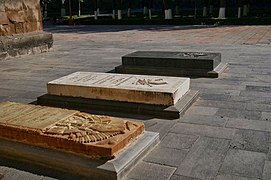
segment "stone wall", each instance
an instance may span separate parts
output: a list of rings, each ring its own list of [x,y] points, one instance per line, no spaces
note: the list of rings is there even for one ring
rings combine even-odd
[[[41,53],[49,51],[52,47],[53,43],[53,37],[51,33],[43,32],[42,27],[42,21],[40,7],[40,0],[0,0],[0,60],[6,59],[12,57],[17,57],[26,54],[30,54]]]
[[[0,36],[7,36],[17,34],[33,32],[41,32],[42,30],[42,21],[40,9],[40,0],[0,0]]]

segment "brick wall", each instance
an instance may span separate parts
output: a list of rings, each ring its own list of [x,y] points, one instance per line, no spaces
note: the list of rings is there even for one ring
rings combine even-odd
[[[26,33],[33,32],[41,32],[42,30],[42,23],[40,9],[40,1],[38,0],[0,0],[0,36],[6,36],[16,34]]]

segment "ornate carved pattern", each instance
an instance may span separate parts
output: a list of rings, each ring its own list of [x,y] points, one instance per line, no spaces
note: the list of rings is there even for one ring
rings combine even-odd
[[[149,87],[153,87],[153,85],[161,85],[168,84],[167,82],[162,79],[138,79],[136,83],[137,86],[139,84],[144,85],[148,85]]]
[[[119,134],[123,134],[128,131],[132,130],[132,129],[138,125],[132,123],[128,121],[119,120],[115,119],[113,122],[108,116],[100,116],[83,113],[76,113],[70,117],[61,121],[50,127],[45,129],[43,133],[65,138],[67,138],[70,140],[81,143],[87,143],[101,141],[110,138]]]

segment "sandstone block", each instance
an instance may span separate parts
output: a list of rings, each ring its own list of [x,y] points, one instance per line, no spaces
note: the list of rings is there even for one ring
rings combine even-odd
[[[33,145],[54,149],[58,149],[66,151],[70,151],[76,153],[86,155],[92,158],[99,158],[101,157],[110,158],[114,157],[117,153],[132,141],[144,131],[144,127],[143,123],[124,120],[119,118],[115,118],[107,116],[100,116],[72,110],[63,109],[32,105],[28,105],[9,102],[0,103],[0,137]]]

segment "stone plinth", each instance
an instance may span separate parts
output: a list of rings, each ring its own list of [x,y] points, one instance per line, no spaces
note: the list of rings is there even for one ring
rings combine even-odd
[[[139,74],[163,75],[172,76],[199,76],[216,77],[226,68],[225,64],[221,63],[221,53],[192,52],[180,52],[146,51],[136,51],[136,52],[126,55],[122,57],[122,65],[115,68],[116,72],[122,73]]]
[[[144,131],[144,127],[143,123],[130,121],[112,117],[95,115],[72,110],[39,106],[6,102],[4,103],[0,103],[0,137],[24,143],[48,148],[53,149],[57,149],[85,155],[92,158],[112,158]]]
[[[167,106],[174,105],[182,96],[188,92],[190,83],[190,78],[169,77],[153,76],[131,75],[104,73],[81,72],[77,72],[50,82],[47,84],[48,94],[52,95],[74,97],[79,97],[93,99],[116,101],[124,102],[139,103],[157,105],[163,105]]]

